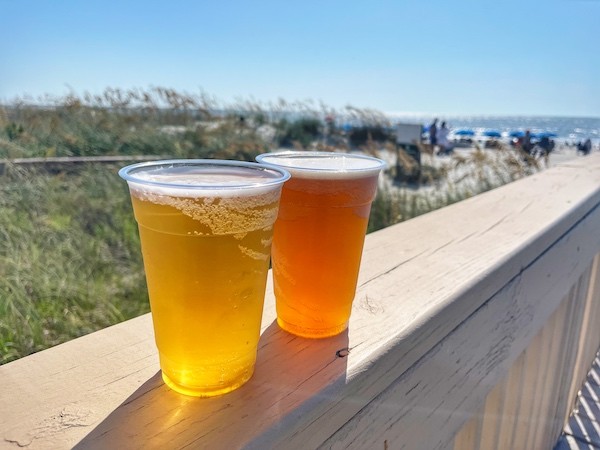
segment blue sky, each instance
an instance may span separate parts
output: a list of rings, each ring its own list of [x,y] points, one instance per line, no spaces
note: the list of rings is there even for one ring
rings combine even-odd
[[[304,101],[308,99],[338,108],[350,105],[390,112],[503,115],[552,115],[600,117],[600,0],[490,1],[376,1],[330,0],[293,2],[283,1],[180,1],[126,0],[117,2],[97,1],[0,0],[0,101],[10,100],[18,95],[65,94],[70,91],[99,93],[106,87],[136,87],[163,86],[195,93],[204,92],[226,103],[238,99]]]

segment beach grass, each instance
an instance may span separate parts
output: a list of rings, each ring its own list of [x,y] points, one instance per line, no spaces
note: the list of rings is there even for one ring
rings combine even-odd
[[[373,204],[367,232],[372,232],[421,215],[466,199],[532,174],[542,169],[542,165],[535,159],[506,147],[500,147],[492,152],[476,146],[474,150],[467,153],[456,153],[440,164],[430,155],[424,155],[419,185],[395,183],[394,167],[386,173],[388,182],[380,186]]]
[[[189,158],[210,158],[249,159],[272,148],[327,148],[328,144],[345,147],[344,141],[353,142],[355,146],[365,145],[374,132],[390,126],[390,120],[384,115],[376,111],[348,106],[340,110],[310,101],[302,102],[287,102],[283,100],[265,103],[241,100],[230,104],[220,103],[204,93],[192,94],[161,87],[153,87],[145,90],[135,89],[125,90],[110,88],[97,95],[87,93],[37,99],[36,104],[18,98],[0,108],[0,158],[16,158],[70,156],[149,155]],[[321,119],[327,114],[345,116],[348,121],[361,124],[355,133],[342,137],[341,129],[326,130]]]
[[[116,175],[116,167],[91,166],[76,174],[47,174],[8,168],[4,176],[0,177],[0,231],[2,243],[0,247],[0,362],[3,363],[149,311],[136,225],[132,213],[126,185]]]

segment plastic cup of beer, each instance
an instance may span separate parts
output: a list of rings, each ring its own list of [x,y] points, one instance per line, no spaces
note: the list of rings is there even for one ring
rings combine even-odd
[[[376,193],[379,173],[386,165],[384,161],[370,156],[343,153],[298,151],[267,153],[258,156],[257,160],[262,163],[284,168],[291,173],[291,178],[283,187],[279,213],[275,226],[272,251],[272,261],[278,325],[292,334],[310,338],[323,338],[339,334],[347,328],[355,295],[364,241],[372,202]]]
[[[167,385],[177,392],[198,397],[209,397],[229,392],[241,386],[252,376],[256,359],[274,223],[277,216],[282,185],[290,175],[284,170],[255,163],[213,160],[168,160],[134,164],[121,169],[118,174],[128,182],[135,217],[138,225],[155,336],[163,379]]]

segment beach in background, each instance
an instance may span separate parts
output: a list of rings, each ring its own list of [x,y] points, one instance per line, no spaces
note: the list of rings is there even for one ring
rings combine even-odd
[[[482,134],[487,130],[498,130],[504,138],[508,139],[511,132],[530,130],[533,134],[546,133],[552,133],[556,135],[555,140],[558,144],[566,144],[573,145],[589,138],[595,147],[600,146],[600,118],[576,117],[515,116],[491,116],[481,115],[467,116],[397,112],[385,113],[393,123],[414,123],[428,126],[436,117],[440,121],[446,121],[451,130],[462,129],[471,129],[479,136],[483,138]]]

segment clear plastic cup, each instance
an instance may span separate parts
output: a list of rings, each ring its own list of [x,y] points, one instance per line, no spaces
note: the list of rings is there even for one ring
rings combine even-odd
[[[158,348],[163,379],[174,391],[193,396],[208,397],[232,391],[246,382],[253,374],[259,337],[274,222],[277,216],[282,185],[289,177],[287,171],[254,163],[214,160],[169,160],[135,164],[122,168],[118,174],[128,182],[135,216],[138,224],[156,342]]]
[[[376,193],[379,173],[386,165],[384,161],[368,156],[343,153],[297,151],[260,154],[257,158],[258,162],[284,168],[291,173],[291,178],[283,187],[279,215],[275,225],[272,253],[273,272],[278,324],[286,331],[303,337],[320,338],[339,334],[347,328],[355,293],[363,246],[372,202]]]

